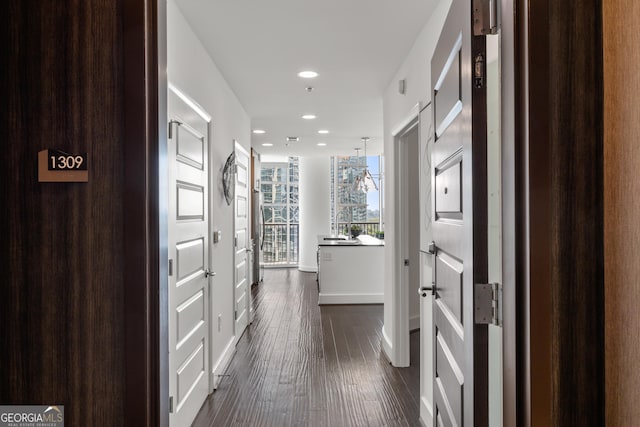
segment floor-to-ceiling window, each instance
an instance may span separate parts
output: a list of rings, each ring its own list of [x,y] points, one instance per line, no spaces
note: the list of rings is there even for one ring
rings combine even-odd
[[[378,237],[384,237],[383,202],[383,156],[337,156],[332,158],[331,167],[331,222],[333,232],[337,234],[347,234],[351,225],[352,235],[366,234]],[[377,188],[369,186],[369,191],[365,192],[359,189],[354,188],[354,183],[358,176],[362,176],[366,168],[374,181]]]
[[[288,162],[278,163],[262,163],[261,168],[261,190],[263,198],[265,230],[263,250],[264,264],[268,266],[298,265],[299,237],[299,173],[297,157],[290,157]]]

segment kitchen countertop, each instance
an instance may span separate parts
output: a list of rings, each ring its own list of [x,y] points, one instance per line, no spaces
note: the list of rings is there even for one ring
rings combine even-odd
[[[368,235],[361,235],[354,239],[350,240],[346,240],[346,236],[342,235],[337,236],[333,235],[318,235],[318,246],[341,246],[345,247],[362,246],[384,246],[384,241]]]

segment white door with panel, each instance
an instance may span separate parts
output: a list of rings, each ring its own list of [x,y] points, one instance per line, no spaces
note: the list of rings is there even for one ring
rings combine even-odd
[[[208,210],[208,121],[184,101],[187,97],[170,87],[169,94],[168,175],[169,183],[168,241],[169,245],[169,361],[170,425],[177,427],[190,425],[207,397],[209,389],[209,316],[208,303],[209,297]]]
[[[250,159],[249,154],[236,140],[235,145],[236,179],[235,184],[235,237],[234,246],[235,254],[234,258],[235,274],[234,306],[235,314],[235,337],[237,342],[249,323],[250,303],[250,273],[251,263],[250,254],[252,250],[250,246],[249,195]]]
[[[434,137],[431,153],[432,220],[432,281],[433,337],[433,424],[437,426],[474,426],[483,427],[488,425],[488,375],[487,326],[484,314],[486,300],[480,301],[487,292],[487,199],[486,96],[485,67],[486,63],[485,36],[473,36],[471,25],[472,2],[468,0],[453,0],[431,61],[432,97]]]

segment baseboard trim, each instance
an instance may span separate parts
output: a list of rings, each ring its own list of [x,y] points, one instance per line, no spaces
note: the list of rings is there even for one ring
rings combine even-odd
[[[213,385],[213,389],[216,390],[220,382],[223,377],[220,375],[224,374],[230,363],[235,353],[235,337],[232,337],[222,354],[218,359],[215,364],[212,370]]]
[[[298,268],[298,270],[302,272],[315,273],[317,272],[317,266],[307,266],[299,265]]]
[[[319,305],[328,304],[384,304],[384,294],[381,293],[377,294],[334,294],[320,293],[318,303]]]
[[[423,426],[428,427],[433,427],[433,411],[431,403],[423,396],[421,396],[420,403],[420,421]]]
[[[393,356],[392,358],[393,351],[393,347],[391,343],[391,342],[386,333],[385,327],[383,324],[382,331],[382,348],[383,354],[392,365],[393,363]]]

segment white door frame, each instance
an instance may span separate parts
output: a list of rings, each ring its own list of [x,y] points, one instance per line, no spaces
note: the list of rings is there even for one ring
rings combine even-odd
[[[418,103],[413,107],[405,118],[394,127],[391,133],[394,139],[394,205],[396,206],[395,219],[393,226],[394,230],[392,237],[394,249],[392,257],[392,276],[394,284],[390,298],[384,300],[391,302],[391,317],[393,321],[393,329],[390,337],[386,337],[391,341],[391,354],[387,354],[393,366],[398,367],[408,367],[410,362],[409,327],[409,300],[408,273],[404,267],[404,254],[403,249],[408,243],[406,234],[402,232],[402,226],[401,222],[404,214],[403,203],[407,196],[406,190],[402,185],[402,172],[405,166],[403,162],[401,139],[404,133],[415,126],[419,126],[419,113],[422,105]]]
[[[433,141],[432,112],[431,101],[420,111],[419,124],[419,135],[418,148],[419,152],[420,202],[420,287],[432,286],[433,275],[432,256],[429,252],[429,244],[432,240],[431,230],[432,212],[431,189],[431,145]],[[420,395],[419,403],[420,411],[420,419],[426,427],[433,427],[433,296],[429,293],[421,294],[420,301]]]

